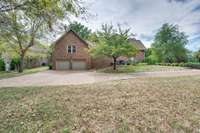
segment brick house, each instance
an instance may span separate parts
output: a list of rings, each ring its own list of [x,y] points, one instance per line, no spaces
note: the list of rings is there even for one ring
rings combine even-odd
[[[53,69],[56,70],[83,70],[101,68],[110,66],[112,62],[112,60],[111,58],[103,57],[94,59],[89,55],[88,50],[91,45],[91,43],[80,38],[76,33],[71,30],[67,32],[56,41],[54,45],[54,49],[52,55],[52,61]],[[145,48],[143,44],[138,41],[138,40],[131,39],[130,41],[136,41],[138,46],[135,48],[139,48],[140,52],[139,53],[135,58],[139,60],[138,61],[144,60],[144,52]],[[140,46],[141,44],[143,45],[141,46]]]
[[[140,40],[136,40],[135,38],[131,38],[130,37],[129,42],[133,44],[138,51],[137,55],[136,56],[131,58],[123,57],[119,57],[118,61],[122,60],[120,61],[126,61],[131,60],[135,62],[139,62],[144,61],[145,57],[145,51],[146,49],[144,45]]]
[[[139,62],[144,60],[145,58],[145,52],[146,48],[143,43],[139,40],[137,40],[134,38],[130,38],[129,41],[134,44],[134,45],[139,51],[135,57],[134,56],[134,60]]]

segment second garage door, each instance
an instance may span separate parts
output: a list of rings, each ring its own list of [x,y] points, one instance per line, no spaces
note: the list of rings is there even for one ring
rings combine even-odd
[[[75,70],[86,70],[87,69],[87,65],[85,61],[73,61],[72,64],[72,69]]]

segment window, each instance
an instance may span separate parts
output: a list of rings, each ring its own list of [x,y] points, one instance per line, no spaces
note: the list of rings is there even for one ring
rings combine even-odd
[[[67,48],[68,53],[70,53],[71,54],[76,53],[76,46],[72,45],[69,45]]]
[[[66,47],[68,48],[68,53],[71,53],[71,46]]]
[[[76,46],[73,46],[72,49],[72,53],[76,53]]]

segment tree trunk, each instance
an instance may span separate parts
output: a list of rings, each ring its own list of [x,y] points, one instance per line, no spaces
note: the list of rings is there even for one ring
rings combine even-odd
[[[117,58],[115,57],[113,57],[113,70],[116,70],[117,60]]]
[[[19,69],[19,73],[22,73],[23,71],[24,59],[24,54],[22,54],[21,56],[20,54],[20,58]]]
[[[69,65],[69,69],[72,70],[72,56],[70,55]]]

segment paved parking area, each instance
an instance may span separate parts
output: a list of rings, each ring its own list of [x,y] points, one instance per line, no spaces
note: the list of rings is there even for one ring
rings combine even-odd
[[[171,71],[157,72],[145,72],[130,74],[111,74],[97,73],[94,71],[46,71],[28,75],[0,80],[0,87],[12,87],[31,86],[43,86],[62,85],[69,85],[86,84],[91,83],[108,81],[113,80],[119,80],[131,78],[151,77],[163,77],[182,76],[189,76],[200,75],[200,70],[197,70],[188,69],[184,70]]]

